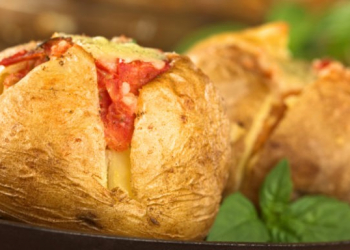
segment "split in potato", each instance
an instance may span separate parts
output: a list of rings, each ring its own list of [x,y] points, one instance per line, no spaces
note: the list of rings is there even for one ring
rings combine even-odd
[[[191,240],[204,238],[212,224],[219,207],[222,192],[228,176],[228,161],[230,157],[229,139],[229,124],[221,100],[210,80],[196,68],[188,58],[173,54],[160,53],[161,59],[169,63],[169,68],[137,90],[132,137],[128,149],[118,152],[107,146],[105,128],[101,116],[101,96],[98,88],[97,57],[82,44],[75,43],[73,38],[72,44],[58,56],[53,56],[35,67],[17,82],[6,88],[0,97],[0,195],[0,217],[44,226],[138,237]],[[112,41],[122,47],[127,46],[137,48],[124,58],[125,62],[146,61],[143,48],[119,41]],[[7,75],[12,73],[4,67],[2,73]],[[14,48],[12,55],[23,48]],[[114,67],[105,63],[105,67]]]

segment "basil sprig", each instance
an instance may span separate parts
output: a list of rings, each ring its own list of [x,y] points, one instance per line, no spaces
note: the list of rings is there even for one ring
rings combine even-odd
[[[282,160],[269,174],[266,178],[261,188],[260,192],[259,213],[252,203],[246,198],[238,192],[226,198],[221,207],[213,226],[210,231],[206,241],[261,242],[289,243],[306,242],[326,242],[346,240],[350,240],[350,208],[349,204],[321,195],[305,196],[295,201],[291,202],[291,197],[293,189],[289,164],[286,160]]]
[[[269,240],[269,234],[266,227],[263,222],[259,219],[258,214],[255,208],[251,202],[240,193],[236,193],[226,198],[223,203],[217,216],[213,226],[207,238],[207,241],[225,241],[248,242],[265,242]]]

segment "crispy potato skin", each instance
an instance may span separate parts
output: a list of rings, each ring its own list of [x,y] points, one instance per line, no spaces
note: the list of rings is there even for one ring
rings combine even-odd
[[[288,26],[284,23],[273,23],[259,27],[238,32],[232,32],[215,35],[204,40],[195,45],[187,53],[197,66],[201,68],[210,78],[223,96],[231,124],[231,139],[232,157],[229,180],[225,191],[226,195],[238,190],[244,177],[245,167],[254,149],[255,141],[263,140],[271,127],[279,118],[284,106],[281,100],[281,93],[290,91],[292,89],[300,89],[300,81],[294,81],[292,85],[288,79],[288,89],[286,85],[286,78],[281,63],[289,60],[289,54],[287,48],[288,36]]]
[[[186,58],[179,57],[175,55],[169,55],[173,64],[170,70],[142,89],[140,94],[137,117],[131,149],[132,175],[134,179],[133,184],[136,199],[147,205],[148,209],[148,216],[161,225],[165,222],[170,220],[173,225],[167,228],[167,232],[173,236],[180,235],[182,231],[188,230],[190,234],[194,234],[197,230],[202,232],[201,239],[209,227],[217,211],[223,189],[228,175],[229,143],[229,124],[227,119],[224,115],[221,100],[207,78]]]
[[[349,118],[350,108],[350,71],[338,63],[333,63],[325,69],[320,71],[317,80],[304,89],[293,106],[287,111],[285,116],[260,152],[250,161],[246,181],[243,186],[243,191],[252,199],[257,201],[258,190],[265,176],[280,159],[286,158],[290,161],[295,193],[295,197],[305,194],[322,194],[332,196],[350,203],[350,170],[349,166],[350,158],[350,122]]]
[[[239,140],[231,141],[233,159],[226,194],[238,190],[242,192],[258,205],[259,189],[266,176],[279,160],[286,158],[290,161],[294,188],[294,198],[307,194],[323,194],[350,202],[350,173],[349,166],[350,158],[349,154],[350,150],[350,122],[348,118],[350,111],[350,70],[336,62],[322,61],[317,73],[313,72],[311,65],[293,61],[288,55],[286,44],[287,40],[287,26],[278,23],[265,25],[254,29],[249,29],[241,32],[229,33],[214,36],[196,45],[187,53],[201,69],[210,77],[221,92],[226,102],[232,126],[240,121],[244,130]],[[264,126],[255,126],[258,117],[264,112],[261,107],[269,98],[277,101],[277,106],[284,107],[278,118],[273,117],[273,112],[266,113],[267,120],[272,119],[273,125],[268,134],[264,132]],[[247,140],[254,129],[260,130],[265,136],[261,142],[260,147],[247,153]],[[272,101],[269,109],[274,110]],[[285,98],[289,95],[293,98]],[[256,142],[260,140],[258,136]]]
[[[132,193],[130,197],[120,189],[107,190],[106,178],[105,141],[99,111],[95,65],[91,56],[78,46],[72,46],[61,59],[52,60],[37,67],[23,79],[0,96],[0,123],[2,127],[0,134],[0,215],[7,218],[44,226],[138,237],[190,240],[204,238],[208,231],[218,210],[222,192],[228,176],[228,160],[230,156],[229,137],[229,122],[224,112],[221,100],[210,81],[185,57],[169,54],[171,69],[143,87],[140,92],[134,134],[131,146],[131,177]]]
[[[225,193],[228,194],[237,190],[240,185],[240,181],[243,169],[239,169],[245,157],[245,152],[247,148],[247,139],[249,132],[252,128],[256,117],[263,108],[263,104],[268,102],[272,93],[271,88],[272,82],[270,73],[262,68],[255,54],[246,51],[233,44],[229,45],[224,45],[210,47],[200,52],[189,55],[200,68],[209,76],[224,98],[226,106],[231,123],[231,142],[232,154],[230,175],[227,187]]]

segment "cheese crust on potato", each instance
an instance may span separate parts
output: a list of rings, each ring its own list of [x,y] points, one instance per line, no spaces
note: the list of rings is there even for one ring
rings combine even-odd
[[[229,136],[229,123],[224,111],[221,98],[208,78],[185,57],[174,54],[161,53],[169,67],[136,91],[138,96],[121,100],[128,104],[136,98],[134,114],[132,137],[126,149],[116,151],[107,145],[105,124],[101,112],[101,91],[98,87],[97,54],[75,41],[73,36],[73,42],[67,50],[58,56],[53,55],[46,61],[35,67],[16,83],[6,88],[0,97],[0,196],[0,217],[43,226],[127,236],[186,240],[203,239],[211,226],[218,210],[222,192],[228,176],[228,161],[230,157]],[[126,84],[120,83],[125,94],[130,88]],[[141,63],[147,59],[147,55],[142,58],[132,51]],[[135,58],[128,57],[129,63],[135,63]],[[105,68],[114,66],[103,61]]]

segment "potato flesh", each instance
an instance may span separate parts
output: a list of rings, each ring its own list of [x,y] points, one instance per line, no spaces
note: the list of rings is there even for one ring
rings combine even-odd
[[[131,170],[130,157],[130,149],[122,152],[118,152],[113,150],[106,150],[106,158],[108,169],[108,189],[120,188],[131,196],[131,173],[130,168]]]

